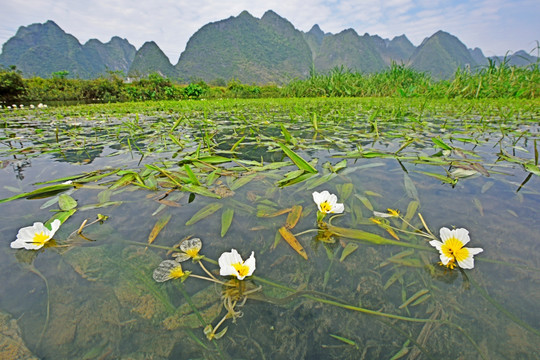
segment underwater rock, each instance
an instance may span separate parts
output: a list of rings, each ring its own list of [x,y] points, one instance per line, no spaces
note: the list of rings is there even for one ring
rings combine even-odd
[[[17,324],[16,320],[12,319],[10,315],[0,312],[0,359],[17,359],[24,360],[37,359],[26,346],[23,341],[20,334],[20,330]]]

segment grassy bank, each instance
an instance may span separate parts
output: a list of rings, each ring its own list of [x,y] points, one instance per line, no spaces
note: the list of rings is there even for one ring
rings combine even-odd
[[[170,79],[155,74],[129,83],[117,74],[113,73],[106,77],[91,80],[69,79],[62,76],[55,76],[49,79],[36,78],[24,79],[14,70],[0,72],[0,101],[5,106],[15,104],[61,101],[96,102],[114,102],[162,100],[244,98],[311,97],[423,97],[436,99],[453,98],[475,99],[488,98],[505,98],[528,99],[538,98],[540,91],[540,63],[534,63],[524,67],[509,66],[507,63],[497,64],[493,62],[476,72],[465,69],[458,69],[451,80],[435,80],[427,74],[402,65],[395,64],[385,71],[373,74],[367,74],[349,71],[343,68],[336,68],[325,74],[313,72],[308,79],[293,79],[287,84],[282,86],[245,84],[232,80],[222,86],[210,85],[202,81],[197,83],[179,84]]]

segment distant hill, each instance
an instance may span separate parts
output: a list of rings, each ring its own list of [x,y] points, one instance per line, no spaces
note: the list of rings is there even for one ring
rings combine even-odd
[[[271,11],[266,12],[260,20],[245,11],[235,17],[208,24],[199,29],[190,39],[176,66],[179,73],[184,79],[201,79],[207,81],[219,78],[227,80],[234,78],[246,83],[255,83],[283,82],[295,77],[307,77],[311,61],[311,52],[300,31],[296,30],[292,24]]]
[[[167,56],[162,51],[154,41],[144,43],[142,47],[137,51],[128,72],[128,76],[133,77],[139,77],[147,75],[151,73],[157,73],[164,77],[175,78],[179,76],[175,68],[170,62]]]
[[[116,37],[112,38],[110,42],[104,44],[94,39],[88,41],[85,45],[81,45],[75,37],[66,33],[53,21],[48,21],[43,24],[35,24],[25,27],[20,27],[16,34],[3,45],[0,57],[0,63],[6,66],[15,65],[26,76],[50,77],[53,72],[62,71],[68,71],[71,77],[90,78],[97,77],[109,70],[115,71],[119,70],[126,71],[133,60],[136,49],[127,40]]]
[[[468,68],[475,69],[480,65],[475,61],[467,48],[458,38],[443,31],[439,31],[423,41],[421,45],[417,48],[411,58],[411,67],[418,70],[430,73],[434,78],[439,79],[450,78],[458,68]]]
[[[500,64],[504,61],[508,65],[513,66],[511,65],[520,66],[525,66],[533,64],[538,63],[539,58],[531,55],[522,50],[512,53],[505,56],[498,56],[490,57],[496,64]]]
[[[306,78],[312,69],[324,73],[336,67],[367,73],[382,71],[394,62],[431,74],[436,79],[451,78],[458,67],[476,69],[489,63],[480,49],[469,49],[456,37],[443,31],[439,31],[426,39],[416,48],[403,34],[391,40],[368,34],[360,35],[352,28],[335,34],[325,32],[316,24],[306,33],[298,30],[288,20],[269,10],[259,19],[244,11],[237,16],[204,25],[189,40],[176,65],[172,64],[154,41],[147,42],[138,50],[126,40],[115,36],[107,44],[93,38],[83,45],[73,36],[66,33],[52,21],[20,27],[15,35],[4,44],[0,56],[0,65],[5,67],[16,65],[25,77],[37,76],[50,77],[53,72],[68,71],[69,77],[92,78],[102,76],[108,71],[122,71],[125,75],[140,77],[153,73],[187,82],[202,80],[207,81],[236,79],[244,83],[284,83],[293,78]],[[520,51],[508,58],[508,64],[521,66],[536,62],[537,58]],[[504,57],[492,57],[493,62],[501,62]]]

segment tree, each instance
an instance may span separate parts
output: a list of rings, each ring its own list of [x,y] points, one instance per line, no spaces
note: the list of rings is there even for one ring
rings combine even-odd
[[[26,92],[26,88],[23,79],[21,75],[16,69],[16,67],[12,66],[9,71],[5,70],[0,70],[0,101],[8,103],[11,103],[20,99]]]

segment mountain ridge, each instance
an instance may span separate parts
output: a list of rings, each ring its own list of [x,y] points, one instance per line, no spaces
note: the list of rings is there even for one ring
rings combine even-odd
[[[206,24],[192,35],[176,64],[172,64],[154,41],[148,41],[137,49],[125,39],[115,36],[105,43],[93,38],[82,44],[72,35],[65,32],[52,20],[20,27],[14,36],[4,43],[0,55],[0,65],[6,67],[15,65],[25,77],[37,76],[50,77],[54,72],[67,71],[70,77],[91,78],[102,76],[109,71],[119,71],[130,76],[146,76],[151,73],[187,81],[207,81],[235,79],[247,83],[283,83],[293,78],[306,78],[311,71],[326,72],[338,67],[365,73],[374,73],[385,69],[393,63],[401,64],[429,74],[438,80],[451,77],[457,68],[469,68],[473,70],[490,63],[480,48],[468,49],[457,37],[441,30],[428,37],[418,46],[414,46],[404,34],[390,39],[368,34],[360,35],[353,29],[346,29],[336,34],[326,33],[315,23],[308,32],[299,31],[289,20],[280,16],[272,10],[267,10],[260,19],[245,11],[236,16]],[[521,65],[538,59],[524,52],[518,52],[520,57],[512,62]],[[492,61],[501,63],[503,57],[492,57]]]

